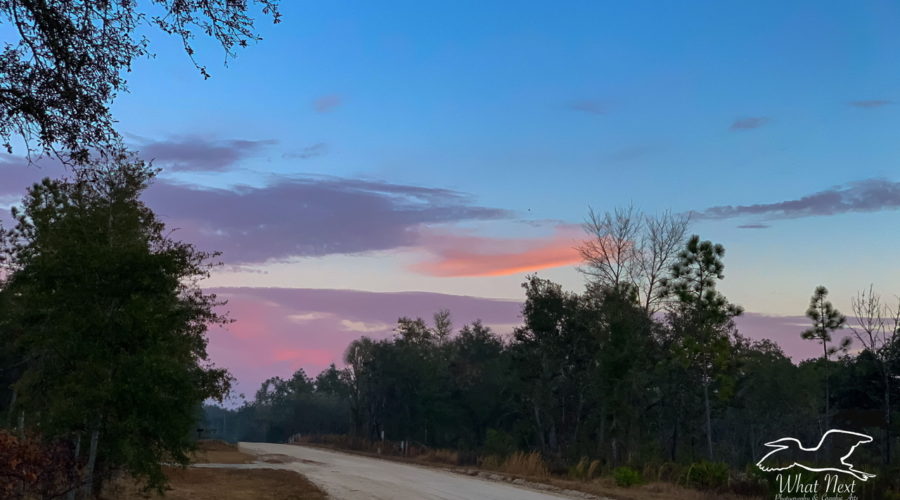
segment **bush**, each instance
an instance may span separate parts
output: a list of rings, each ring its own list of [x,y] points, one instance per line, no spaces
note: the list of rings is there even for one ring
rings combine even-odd
[[[513,437],[509,434],[505,432],[492,429],[487,429],[484,447],[485,453],[489,455],[506,456],[513,452],[515,449],[515,442]]]
[[[22,438],[0,429],[0,498],[57,498],[78,483],[78,478],[71,450],[65,443],[45,443],[39,437],[33,436]]]
[[[683,481],[684,485],[693,488],[707,490],[716,490],[724,488],[728,485],[729,475],[728,467],[725,463],[701,461],[693,464],[686,471]]]
[[[616,485],[623,487],[628,487],[642,483],[642,479],[640,473],[631,467],[624,466],[618,467],[613,471],[613,475]]]

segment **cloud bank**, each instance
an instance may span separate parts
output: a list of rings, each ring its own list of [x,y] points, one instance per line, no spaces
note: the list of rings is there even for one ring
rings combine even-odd
[[[509,335],[514,327],[522,324],[521,312],[522,302],[422,292],[384,293],[346,290],[275,288],[216,288],[209,290],[230,301],[226,307],[235,323],[210,331],[209,353],[216,364],[228,368],[237,378],[237,390],[251,396],[262,381],[271,376],[287,377],[301,367],[312,377],[333,362],[342,367],[343,353],[350,342],[362,336],[379,339],[390,337],[397,319],[402,316],[419,317],[429,320],[434,312],[444,308],[450,310],[455,330],[479,318],[502,335]],[[817,344],[802,339],[799,334],[807,327],[808,319],[802,316],[783,317],[746,313],[736,319],[741,334],[756,340],[766,338],[776,341],[795,362],[818,356]]]
[[[700,218],[709,219],[723,219],[747,216],[760,216],[769,218],[780,219],[835,215],[854,212],[873,212],[900,208],[900,182],[894,182],[884,179],[869,179],[839,186],[791,200],[769,203],[746,205],[727,205],[711,207],[695,214]]]
[[[232,189],[210,189],[159,181],[150,187],[144,198],[170,228],[179,228],[186,233],[178,236],[204,249],[222,250],[224,261],[230,264],[257,263],[296,256],[323,256],[331,254],[350,254],[416,245],[420,225],[503,218],[510,215],[504,210],[473,205],[466,195],[450,190],[337,177],[308,177],[304,178],[280,178],[265,187],[238,186]]]

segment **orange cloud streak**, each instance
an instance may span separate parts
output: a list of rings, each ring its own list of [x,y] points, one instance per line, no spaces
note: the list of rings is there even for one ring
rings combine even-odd
[[[495,238],[431,233],[424,236],[424,247],[434,255],[433,259],[413,265],[411,270],[431,276],[449,277],[502,276],[576,264],[582,260],[576,246],[582,242],[583,234],[576,228],[567,226],[558,229],[552,237],[533,239]]]

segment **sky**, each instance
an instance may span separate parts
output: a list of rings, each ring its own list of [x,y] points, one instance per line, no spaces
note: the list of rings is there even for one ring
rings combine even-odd
[[[424,316],[448,307],[457,326],[479,318],[505,334],[520,322],[523,277],[534,272],[575,292],[583,288],[575,247],[585,236],[580,226],[591,208],[601,212],[630,204],[649,213],[695,212],[690,232],[726,246],[724,295],[748,311],[739,326],[751,337],[776,339],[795,360],[815,355],[814,347],[798,339],[809,298],[817,284],[829,287],[834,305],[849,312],[849,297],[870,284],[888,298],[900,293],[900,165],[900,64],[900,5],[887,1],[686,1],[448,2],[283,2],[283,23],[257,22],[262,38],[224,65],[220,47],[199,41],[197,58],[213,76],[204,81],[175,40],[149,31],[156,58],[137,61],[128,77],[130,92],[120,95],[111,109],[129,145],[164,170],[144,197],[179,238],[222,252],[225,264],[203,286],[227,298],[234,323],[209,335],[212,360],[236,374],[240,391],[251,394],[263,379],[304,368],[310,375],[341,359],[346,344],[360,336],[386,337],[399,316]],[[24,166],[21,158],[5,155],[0,162],[0,204],[13,204],[31,181],[55,171]]]

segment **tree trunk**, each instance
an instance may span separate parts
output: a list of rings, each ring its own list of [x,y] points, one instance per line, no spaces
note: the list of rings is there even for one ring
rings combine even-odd
[[[712,461],[714,460],[712,440],[711,413],[709,398],[709,383],[707,380],[704,384],[704,399],[705,407],[706,429],[708,452],[709,460]]]
[[[542,424],[540,416],[540,412],[536,401],[533,405],[533,411],[535,419],[537,430],[537,434],[539,439],[539,443],[543,452],[546,452],[546,446]]]
[[[825,409],[824,422],[825,431],[830,430],[830,389],[829,378],[827,346],[823,338],[824,359],[825,381]]]
[[[884,429],[885,436],[885,464],[890,465],[892,457],[891,454],[891,435],[890,431],[891,427],[891,413],[890,390],[890,376],[885,368],[884,372],[885,392],[885,431]]]
[[[99,437],[99,430],[92,430],[91,436],[90,447],[86,473],[86,479],[82,491],[82,496],[89,499],[93,492],[93,477],[96,460],[97,449]]]
[[[7,427],[12,427],[12,422],[17,395],[17,391],[13,390],[11,399],[9,409],[7,420]]]
[[[66,496],[66,500],[75,500],[78,487],[80,480],[78,472],[79,468],[78,465],[78,461],[80,453],[81,437],[80,432],[77,436],[76,441],[74,455],[74,463],[76,482],[71,488],[68,492]]]

